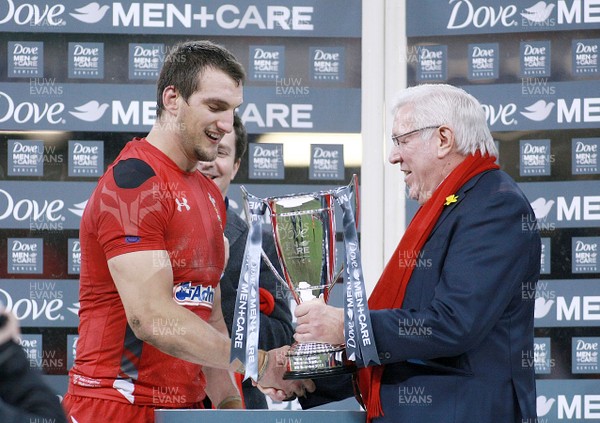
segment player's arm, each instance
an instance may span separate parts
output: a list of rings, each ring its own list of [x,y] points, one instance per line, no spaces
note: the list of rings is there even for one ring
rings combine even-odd
[[[108,260],[108,266],[121,298],[128,322],[136,337],[164,352],[181,359],[211,367],[233,371],[238,370],[239,363],[230,364],[230,339],[187,309],[176,304],[172,297],[173,274],[170,263],[155,263],[154,257],[167,255],[165,251],[150,250],[133,252],[117,256]],[[275,363],[278,350],[272,350],[267,354],[262,352],[259,358],[259,382],[264,386],[277,386],[287,395],[281,394],[283,399],[291,394],[303,395],[306,387],[310,391],[315,389],[311,381],[282,381],[283,369]],[[156,324],[173,326],[168,330],[155,330]]]
[[[136,337],[173,356],[202,365],[225,369],[229,368],[230,342],[228,337],[187,309],[178,305],[172,298],[173,280],[172,269],[169,262],[153,260],[157,256],[166,257],[165,251],[138,251],[120,255],[109,259],[108,266],[122,301],[128,322]],[[173,326],[169,328],[157,328],[157,324]]]
[[[233,374],[227,370],[211,367],[204,367],[203,371],[205,375],[207,383],[206,391],[212,402],[218,408],[242,408],[241,394],[238,389],[235,383]],[[221,290],[219,285],[215,290],[214,301],[211,316],[208,322],[216,330],[228,337],[227,328],[223,316],[221,306]]]

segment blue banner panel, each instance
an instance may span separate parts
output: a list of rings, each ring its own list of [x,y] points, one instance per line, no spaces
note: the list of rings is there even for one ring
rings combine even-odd
[[[147,133],[155,122],[156,104],[156,87],[149,84],[86,84],[83,91],[80,84],[62,84],[54,82],[54,86],[44,85],[42,88],[35,78],[29,83],[0,83],[0,130],[44,130],[113,132],[118,131]],[[281,78],[268,87],[244,87],[244,102],[239,111],[249,133],[282,132],[329,132],[360,133],[360,89],[318,88],[303,86],[301,92],[285,85]]]
[[[307,37],[361,37],[361,0],[297,0],[291,5],[271,0],[255,0],[251,2],[199,1],[172,0],[158,2],[67,0],[58,1],[40,0],[17,1],[13,0],[0,0],[0,32],[57,32],[64,33],[141,34],[222,36]],[[334,25],[331,21],[332,16],[337,17]]]
[[[5,279],[0,279],[0,303],[15,315],[21,327],[78,327],[79,297],[79,282],[75,280],[6,279]]]
[[[422,36],[507,33],[560,31],[588,29],[598,29],[600,25],[600,0],[550,0],[546,1],[526,0],[407,0],[407,37]],[[428,19],[424,25],[424,17]]]

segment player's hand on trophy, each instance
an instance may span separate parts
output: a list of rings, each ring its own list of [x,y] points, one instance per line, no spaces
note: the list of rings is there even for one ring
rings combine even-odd
[[[314,300],[302,303],[296,306],[294,313],[297,319],[297,324],[294,337],[297,342],[325,342],[335,345],[344,344],[344,315],[343,309],[330,306],[325,304],[322,296]]]
[[[269,396],[275,401],[286,401],[305,396],[306,392],[314,392],[315,386],[312,380],[284,380],[282,375],[286,372],[285,353],[289,350],[290,346],[284,346],[279,348],[270,350],[266,353],[263,361],[259,363],[259,374],[258,381],[252,383],[265,394]]]

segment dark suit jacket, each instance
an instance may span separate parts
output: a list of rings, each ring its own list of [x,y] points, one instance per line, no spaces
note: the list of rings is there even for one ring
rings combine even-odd
[[[402,309],[370,311],[377,348],[385,368],[382,381],[381,397],[384,414],[377,422],[462,423],[534,423],[536,399],[533,360],[533,330],[535,286],[539,276],[541,242],[537,230],[531,230],[534,215],[528,201],[512,179],[502,171],[488,171],[469,180],[457,193],[458,201],[446,207],[418,257],[400,257],[399,260],[416,260],[416,265],[408,285]],[[302,403],[306,408],[318,404],[324,399],[317,396]],[[345,387],[346,396],[352,393]]]
[[[0,345],[0,421],[4,423],[15,423],[43,421],[59,423],[63,423],[67,421],[58,398],[45,383],[40,372],[32,368],[31,364],[20,345],[10,341]]]
[[[290,294],[287,288],[277,280],[265,263],[261,260],[259,283],[261,287],[270,291],[275,299],[275,307],[270,317],[261,312],[260,319],[259,348],[268,350],[285,345],[290,345],[293,341],[293,330],[291,313],[289,307]],[[245,221],[229,208],[227,214],[227,223],[224,232],[230,243],[230,259],[220,282],[223,314],[226,323],[231,336],[231,331],[236,297],[244,251],[248,234],[248,227]],[[244,398],[247,408],[256,409],[261,408],[266,410],[267,406],[265,397],[258,389],[253,387],[249,379],[243,383]],[[271,231],[267,227],[263,227],[263,249],[278,270],[280,270]]]

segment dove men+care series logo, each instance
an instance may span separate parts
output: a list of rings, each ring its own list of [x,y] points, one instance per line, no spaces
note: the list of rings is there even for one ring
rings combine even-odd
[[[563,380],[559,383],[551,380],[537,380],[536,385],[537,397],[536,401],[537,423],[580,422],[598,422],[600,418],[600,396],[598,393],[597,381],[591,380]]]

